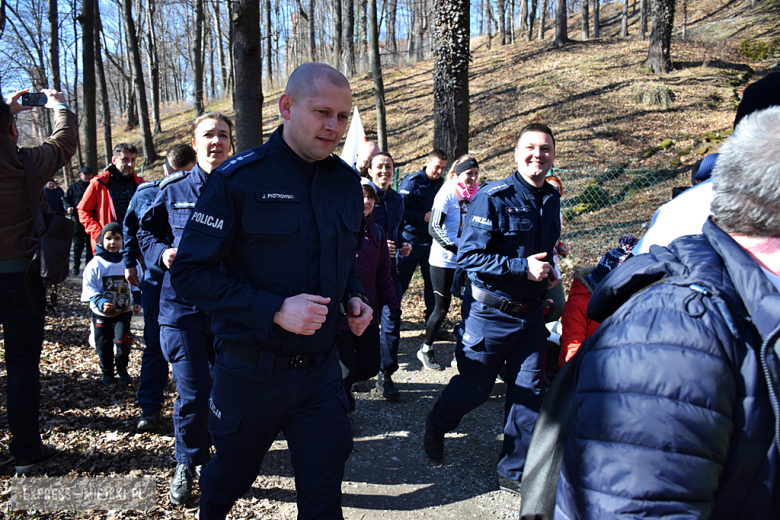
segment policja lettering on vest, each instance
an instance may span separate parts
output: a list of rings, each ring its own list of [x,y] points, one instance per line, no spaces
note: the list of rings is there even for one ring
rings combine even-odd
[[[223,229],[224,220],[208,215],[206,215],[200,212],[194,212],[191,220],[220,230]]]

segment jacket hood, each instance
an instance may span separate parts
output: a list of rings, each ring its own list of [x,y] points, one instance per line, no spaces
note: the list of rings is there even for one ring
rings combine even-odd
[[[589,319],[602,322],[611,315],[632,296],[639,291],[665,278],[680,277],[682,285],[698,284],[732,304],[731,309],[743,305],[762,336],[770,334],[780,321],[780,295],[750,255],[709,218],[704,226],[702,235],[685,236],[672,242],[668,247],[651,246],[650,252],[628,259],[621,268],[611,271],[598,286],[590,299],[587,315]]]
[[[95,255],[103,258],[111,262],[117,262],[122,261],[122,255],[121,251],[114,253],[112,253],[104,249],[103,244],[104,236],[106,232],[114,232],[122,234],[122,227],[118,222],[113,222],[106,225],[101,231],[96,242],[95,251]]]
[[[587,276],[598,266],[594,265],[589,265],[587,266],[579,266],[574,268],[573,274],[573,278],[576,280],[586,288],[589,294],[593,293],[594,289],[593,285],[587,280]]]

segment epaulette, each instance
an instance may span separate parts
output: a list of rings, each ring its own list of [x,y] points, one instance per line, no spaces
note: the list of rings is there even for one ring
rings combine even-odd
[[[188,171],[181,171],[169,176],[165,177],[160,184],[159,187],[161,189],[165,188],[169,184],[176,182],[185,178],[192,172]]]
[[[487,190],[486,192],[489,197],[504,190],[510,187],[510,183],[499,181],[499,183],[491,186],[486,186]]]
[[[262,158],[266,152],[262,147],[257,147],[225,161],[216,171],[227,177],[229,177],[244,165],[250,164]]]
[[[136,191],[140,191],[146,189],[154,187],[157,187],[162,183],[163,179],[158,179],[160,180],[147,181],[143,183],[138,186]]]

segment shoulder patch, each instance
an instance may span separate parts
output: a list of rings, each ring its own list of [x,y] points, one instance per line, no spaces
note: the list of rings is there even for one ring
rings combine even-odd
[[[488,196],[491,196],[502,191],[510,187],[509,183],[504,182],[500,182],[500,183],[493,186],[488,187],[487,192],[486,192]]]
[[[159,186],[161,190],[166,186],[172,183],[177,182],[185,178],[189,175],[190,171],[182,171],[166,177],[162,180]]]
[[[265,153],[265,149],[258,147],[233,157],[230,159],[225,161],[217,170],[218,172],[227,177],[229,177],[243,166],[255,162],[263,157]]]

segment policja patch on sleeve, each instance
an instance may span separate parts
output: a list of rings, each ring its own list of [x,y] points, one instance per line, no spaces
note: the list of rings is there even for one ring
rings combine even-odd
[[[227,236],[234,223],[232,218],[226,217],[208,209],[198,208],[191,213],[187,226],[194,231],[196,231],[220,238],[223,238]]]

